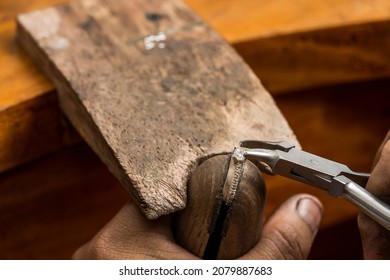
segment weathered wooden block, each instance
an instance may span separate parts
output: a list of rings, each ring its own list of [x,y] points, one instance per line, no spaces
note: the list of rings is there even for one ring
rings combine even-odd
[[[148,218],[153,218],[182,209],[186,202],[186,184],[193,168],[211,155],[228,153],[243,139],[259,139],[296,141],[294,135],[270,96],[250,69],[237,54],[222,38],[180,1],[120,1],[82,0],[18,16],[18,38],[23,46],[54,84],[58,91],[61,107],[81,135],[108,166],[137,202]]]

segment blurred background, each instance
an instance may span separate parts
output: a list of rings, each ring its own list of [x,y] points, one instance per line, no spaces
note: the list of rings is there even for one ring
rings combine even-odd
[[[390,126],[390,2],[386,0],[331,0],[327,1],[247,0],[187,0],[186,3],[225,38],[247,62],[271,94],[305,150],[348,165],[354,171],[370,172],[372,161]],[[15,37],[15,18],[17,14],[66,2],[57,0],[0,0],[0,259],[68,259],[77,248],[87,241],[114,216],[128,198],[127,193],[92,151],[80,138],[58,109],[55,89],[17,44]],[[357,209],[343,199],[334,199],[322,191],[278,177],[265,177],[268,193],[266,211],[267,216],[286,198],[298,192],[307,192],[318,196],[325,206],[324,218],[309,259],[362,259],[359,231],[356,222]]]

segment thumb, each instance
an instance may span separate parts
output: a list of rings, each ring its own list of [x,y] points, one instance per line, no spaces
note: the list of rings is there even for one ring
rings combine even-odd
[[[245,259],[306,259],[310,251],[314,239],[319,227],[322,217],[323,207],[320,201],[311,195],[301,194],[290,198],[281,205],[269,219],[264,226],[263,233],[259,241],[254,248],[241,258]]]

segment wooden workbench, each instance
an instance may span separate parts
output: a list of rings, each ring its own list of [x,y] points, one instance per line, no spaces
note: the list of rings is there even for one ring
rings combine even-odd
[[[261,8],[257,1],[214,1],[188,0],[187,3],[213,26],[233,45],[252,67],[271,93],[305,149],[347,164],[356,171],[368,171],[376,150],[389,127],[390,109],[388,94],[390,89],[389,72],[389,32],[390,10],[388,1],[364,1],[359,6],[348,0],[315,4],[311,1],[297,1],[294,5],[287,1],[262,1]],[[0,209],[0,258],[29,258],[33,259],[52,258],[66,258],[111,218],[127,198],[126,194],[100,161],[80,139],[58,109],[54,88],[37,69],[15,41],[15,14],[63,2],[58,0],[12,1],[0,0]],[[359,252],[352,248],[359,245],[354,219],[357,209],[342,200],[336,200],[317,190],[281,179],[267,177],[268,197],[267,214],[285,198],[294,193],[304,191],[318,195],[325,205],[325,214],[321,233],[313,251],[312,258],[360,258]],[[324,250],[322,234],[328,235],[338,229],[344,229],[337,234],[341,244],[335,251]]]

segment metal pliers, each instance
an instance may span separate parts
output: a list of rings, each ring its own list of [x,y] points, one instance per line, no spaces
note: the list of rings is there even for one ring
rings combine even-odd
[[[369,216],[390,231],[390,206],[376,197],[368,191],[364,189],[369,178],[370,174],[353,172],[347,166],[315,155],[301,150],[286,142],[250,141],[240,141],[240,147],[234,149],[233,158],[240,160],[247,159],[255,163],[261,171],[271,175],[279,175],[317,187],[326,191],[332,196],[336,197],[343,196]]]

